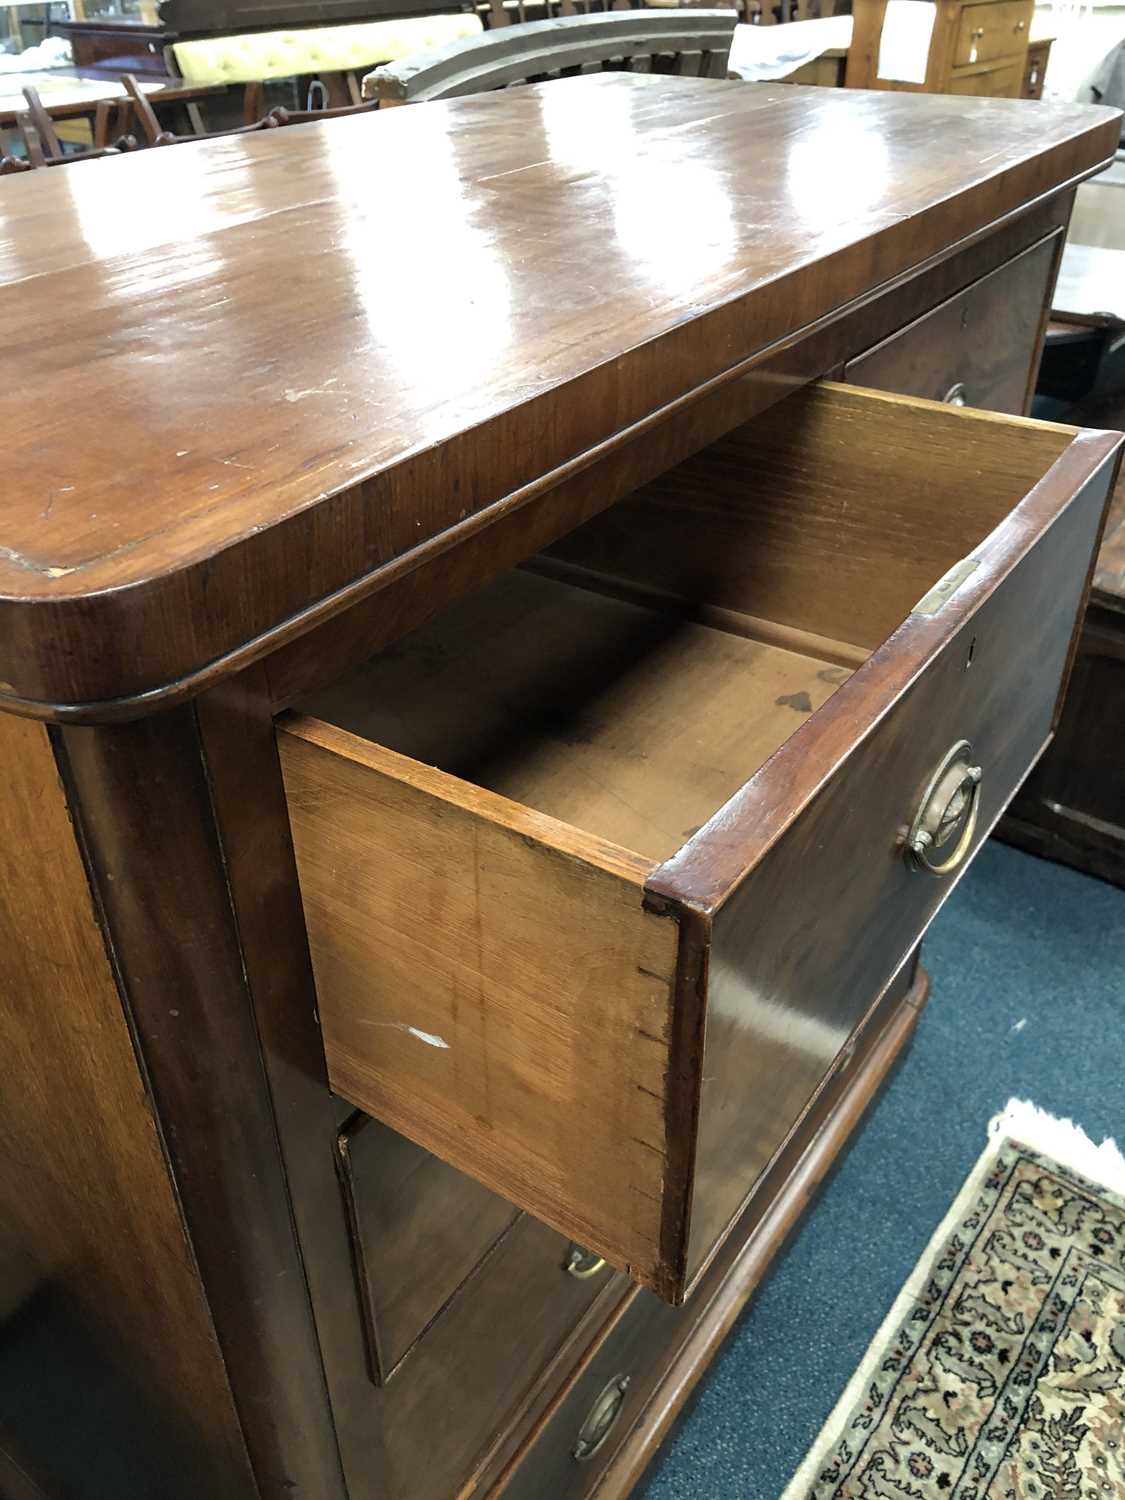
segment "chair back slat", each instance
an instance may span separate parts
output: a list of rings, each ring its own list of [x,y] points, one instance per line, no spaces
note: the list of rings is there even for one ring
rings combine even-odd
[[[38,146],[45,158],[60,157],[63,153],[61,144],[55,131],[53,123],[36,89],[31,85],[23,87],[22,92],[28,108],[19,114],[25,116],[30,127],[36,134]]]
[[[443,47],[379,68],[364,80],[364,95],[386,106],[457,97],[571,72],[622,69],[680,72],[684,67],[700,76],[724,77],[737,17],[735,9],[638,10],[566,16],[497,28]]]
[[[210,132],[199,131],[186,135],[178,135],[162,126],[150,99],[133,74],[123,74],[121,80],[131,103],[132,109],[138,120],[150,146],[159,147],[246,134],[277,127],[278,121],[271,112],[249,124]]]

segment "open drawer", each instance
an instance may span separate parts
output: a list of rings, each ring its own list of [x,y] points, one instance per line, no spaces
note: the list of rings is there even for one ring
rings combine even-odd
[[[1120,438],[824,384],[799,393],[565,537],[549,554],[465,599],[279,721],[279,740],[331,1084],[343,1096],[674,1301],[685,1294],[1050,736]]]

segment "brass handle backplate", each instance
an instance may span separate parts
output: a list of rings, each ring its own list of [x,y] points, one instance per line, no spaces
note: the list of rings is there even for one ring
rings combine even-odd
[[[947,752],[930,779],[908,833],[905,853],[912,867],[936,876],[950,875],[963,863],[971,847],[977,821],[982,773],[980,765],[971,764],[972,748],[968,740],[960,740]]]
[[[572,1454],[575,1459],[581,1462],[590,1460],[603,1445],[621,1413],[630,1378],[626,1375],[619,1375],[609,1382],[596,1399],[580,1429]]]
[[[590,1279],[607,1267],[605,1259],[575,1243],[571,1243],[565,1264],[565,1269],[570,1276],[580,1280]]]

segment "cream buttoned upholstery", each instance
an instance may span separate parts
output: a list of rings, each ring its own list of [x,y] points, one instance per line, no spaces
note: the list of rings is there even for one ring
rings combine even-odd
[[[246,34],[177,42],[170,48],[181,76],[188,82],[238,84],[371,67],[480,33],[483,24],[476,14],[458,13],[354,24]]]

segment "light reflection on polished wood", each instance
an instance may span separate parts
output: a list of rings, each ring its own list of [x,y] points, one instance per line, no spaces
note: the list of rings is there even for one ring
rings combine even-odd
[[[601,75],[303,128],[137,155],[96,173],[28,174],[9,183],[0,212],[1,350],[21,371],[0,400],[7,480],[0,546],[0,695],[25,711],[132,696],[181,679],[460,522],[812,321],[1097,165],[1113,151],[1117,116],[1089,108],[787,89],[710,80]],[[388,231],[385,204],[411,203]],[[85,399],[96,364],[99,400]]]

